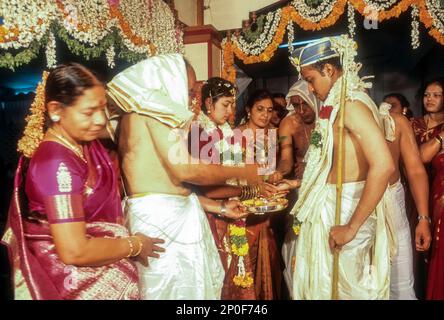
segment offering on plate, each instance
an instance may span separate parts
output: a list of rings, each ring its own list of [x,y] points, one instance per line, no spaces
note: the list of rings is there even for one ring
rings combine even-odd
[[[248,212],[256,214],[261,214],[281,211],[281,210],[285,209],[288,205],[288,200],[283,197],[275,197],[269,198],[259,197],[257,198],[249,199],[242,202],[246,207]]]

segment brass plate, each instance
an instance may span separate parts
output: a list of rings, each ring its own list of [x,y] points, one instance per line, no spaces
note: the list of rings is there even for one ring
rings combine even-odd
[[[259,214],[257,215],[268,213],[277,212],[283,210],[288,207],[288,200],[285,198],[278,198],[268,199],[260,198],[258,199],[253,199],[245,200],[242,202],[246,207],[248,212],[254,214]]]

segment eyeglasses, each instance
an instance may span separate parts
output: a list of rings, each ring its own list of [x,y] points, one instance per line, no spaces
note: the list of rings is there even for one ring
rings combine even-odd
[[[442,91],[441,93],[435,92],[425,92],[424,94],[424,98],[428,98],[430,97],[437,98],[441,98],[443,95]]]

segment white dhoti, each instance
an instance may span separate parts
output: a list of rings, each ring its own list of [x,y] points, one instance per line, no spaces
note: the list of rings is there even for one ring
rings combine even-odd
[[[389,236],[387,228],[384,204],[389,197],[385,194],[376,209],[359,229],[354,239],[342,247],[339,256],[339,299],[367,300],[372,299],[388,299],[390,267]],[[302,223],[296,246],[296,259],[293,280],[293,289],[294,299],[314,299],[327,300],[332,298],[333,255],[328,243],[330,230],[335,224],[336,185],[324,184],[315,187],[307,207],[310,208],[306,220]],[[344,225],[349,221],[361,197],[365,182],[343,183],[341,216],[340,224]]]
[[[390,289],[390,300],[416,300],[414,289],[413,260],[413,256],[411,239],[410,226],[407,217],[405,206],[405,192],[403,186],[399,180],[398,182],[390,187],[390,190],[394,199],[393,221],[397,237],[397,254],[393,257],[392,262]]]
[[[149,258],[149,266],[145,267],[137,263],[139,274],[139,286],[142,299],[157,300],[180,300],[185,299],[198,300],[209,300],[220,299],[224,276],[224,271],[207,219],[196,195],[180,196],[161,194],[153,194],[140,197],[127,199],[126,210],[129,228],[132,233],[140,232],[148,236],[164,239],[165,243],[160,246],[165,247],[165,252],[160,254],[160,258]]]
[[[281,252],[285,267],[283,274],[284,280],[289,292],[290,299],[293,297],[293,276],[295,268],[295,258],[297,238],[292,228],[289,228],[286,232]]]
[[[283,242],[281,252],[285,268],[283,272],[283,277],[289,293],[290,298],[294,297],[293,296],[293,276],[295,264],[295,258],[297,237],[293,230],[292,226],[293,222],[292,215],[291,220],[289,224],[286,224],[284,241]],[[297,190],[295,190],[295,196],[297,199]]]

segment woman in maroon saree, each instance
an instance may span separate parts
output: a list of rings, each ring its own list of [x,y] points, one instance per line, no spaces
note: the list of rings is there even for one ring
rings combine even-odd
[[[431,247],[431,253],[428,270],[427,290],[426,299],[444,299],[444,245],[443,241],[444,219],[444,154],[443,150],[444,126],[444,105],[443,100],[444,78],[439,78],[430,81],[426,84],[423,93],[423,104],[424,108],[427,113],[424,117],[414,119],[412,124],[420,149],[422,159],[425,164],[430,163],[429,170],[429,176],[432,180],[430,204],[431,219],[433,236]]]
[[[203,85],[201,94],[202,110],[198,116],[199,134],[199,155],[201,160],[216,161],[228,166],[235,165],[236,160],[243,161],[241,144],[236,144],[234,133],[227,121],[231,115],[235,97],[235,88],[232,83],[221,78],[215,77],[210,79]],[[226,273],[221,296],[223,300],[238,300],[269,299],[276,298],[271,294],[263,294],[260,281],[257,287],[254,279],[255,271],[255,266],[251,263],[251,254],[244,255],[241,262],[239,257],[232,249],[233,242],[230,233],[230,229],[233,225],[238,226],[244,226],[246,222],[239,217],[227,216],[217,216],[213,214],[207,213],[208,220]],[[224,199],[223,202],[230,205],[225,199],[233,197],[240,197],[248,187],[239,185],[237,179],[231,179],[225,186],[200,187],[199,191],[207,197],[214,199]],[[267,196],[278,191],[275,186],[263,183],[255,187],[256,196],[263,194]],[[251,232],[247,227],[246,235],[250,249],[254,252],[253,257],[256,262],[257,244],[250,241]],[[192,155],[196,153],[193,149],[193,140],[190,144]],[[231,153],[230,157],[224,158],[224,153]],[[235,159],[237,154],[240,159]],[[193,138],[192,132],[189,138]],[[251,186],[249,190],[254,190]]]
[[[137,270],[129,258],[134,257],[145,263],[151,251],[152,240],[141,234],[130,236],[124,226],[120,198],[118,193],[116,176],[106,150],[96,139],[105,126],[104,108],[106,104],[104,88],[91,72],[76,63],[57,67],[48,76],[46,87],[40,85],[24,137],[19,143],[19,150],[25,154],[20,159],[14,183],[14,190],[8,217],[8,227],[2,240],[7,244],[13,272],[15,299],[139,299]],[[35,133],[46,112],[52,123],[41,141]]]
[[[273,213],[263,215],[250,215],[247,220],[248,240],[250,247],[249,255],[254,272],[254,279],[256,295],[258,299],[269,300],[281,298],[281,290],[283,270],[283,263],[277,243],[277,239],[272,226]],[[273,102],[271,94],[266,90],[256,90],[249,98],[245,109],[247,113],[246,123],[237,128],[243,132],[250,130],[254,135],[254,147],[255,159],[259,159],[255,154],[259,152],[264,153],[269,148],[269,130],[276,130],[271,128],[270,123],[273,112]],[[264,131],[264,137],[263,146],[257,139],[261,130]],[[266,159],[270,159],[277,156],[279,150],[275,150],[276,154],[264,154]],[[244,150],[250,147],[244,138],[242,142]],[[281,189],[278,185],[275,193],[288,188]]]

